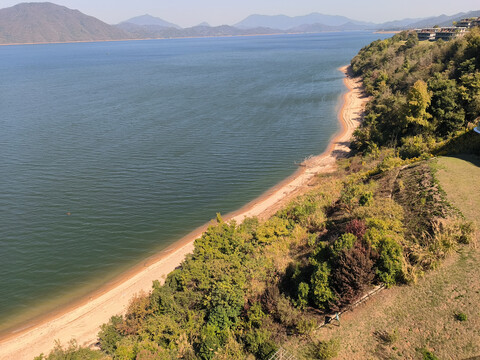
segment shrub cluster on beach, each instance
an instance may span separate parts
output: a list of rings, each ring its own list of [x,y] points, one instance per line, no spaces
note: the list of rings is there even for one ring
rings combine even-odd
[[[250,218],[239,224],[223,221],[220,216],[196,242],[194,252],[186,258],[181,267],[170,274],[163,285],[155,281],[151,293],[138,296],[133,299],[126,315],[112,317],[108,324],[103,325],[99,337],[101,352],[93,352],[91,358],[139,359],[267,359],[294,336],[302,345],[294,351],[300,359],[324,353],[338,352],[339,342],[314,344],[307,340],[326,316],[347,308],[375,286],[414,282],[425,271],[434,267],[450,251],[471,240],[472,227],[455,217],[456,212],[443,200],[443,195],[436,182],[430,161],[401,160],[391,149],[376,156],[358,156],[341,161],[337,173],[322,176],[314,190],[295,200],[267,221]],[[71,348],[63,351],[74,353],[81,350]],[[48,357],[49,360],[63,357]]]
[[[427,153],[442,153],[455,151],[480,152],[480,146],[471,130],[480,120],[480,28],[474,28],[463,37],[451,41],[419,42],[415,32],[403,32],[388,39],[376,41],[365,47],[351,60],[352,68],[355,74],[362,77],[366,90],[373,98],[367,106],[365,120],[355,134],[355,147],[361,151],[375,152],[378,147],[396,147],[403,158],[417,157]]]

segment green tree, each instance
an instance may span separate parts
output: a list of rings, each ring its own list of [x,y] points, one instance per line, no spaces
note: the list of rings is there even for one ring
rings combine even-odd
[[[407,40],[405,44],[405,46],[407,49],[415,47],[419,43],[418,36],[416,32],[413,32],[409,34]]]
[[[313,302],[316,307],[320,309],[324,309],[328,308],[329,302],[334,299],[334,295],[332,290],[329,285],[329,276],[331,272],[330,268],[326,262],[320,262],[316,267],[311,279],[311,286],[312,296]]]
[[[468,122],[475,122],[480,115],[480,71],[464,74],[460,79],[461,85],[458,90],[465,110],[466,120]]]
[[[276,345],[271,338],[271,334],[269,331],[260,329],[253,329],[247,333],[245,337],[245,342],[248,350],[257,356],[258,359],[263,359],[267,360],[274,354],[277,349]]]
[[[335,241],[331,246],[331,249],[332,255],[336,257],[340,255],[343,251],[347,251],[353,248],[354,245],[357,240],[356,236],[350,233],[344,233],[337,239]]]
[[[217,329],[212,325],[208,325],[202,328],[200,335],[200,344],[198,348],[198,352],[197,352],[201,359],[207,360],[211,359],[215,356],[215,352],[218,350],[221,345],[221,341],[217,335]]]
[[[445,75],[435,74],[429,81],[428,85],[433,95],[432,95],[429,110],[433,117],[433,121],[435,128],[435,133],[439,136],[444,137],[462,128],[465,122],[465,112],[461,104],[461,99],[457,84],[454,79],[448,79]]]
[[[308,304],[308,300],[309,296],[310,288],[308,284],[302,281],[299,285],[298,290],[298,294],[297,305],[300,309],[304,309]]]
[[[464,53],[464,59],[473,59],[475,66],[476,70],[480,70],[480,27],[477,27],[472,29],[467,33],[465,37],[465,41],[467,42]]]
[[[428,121],[431,115],[427,113],[427,109],[430,104],[431,100],[431,96],[428,90],[427,84],[422,80],[417,80],[414,84],[410,89],[407,95],[407,101],[405,109],[405,120],[407,125],[411,125],[415,133],[419,130],[423,130],[430,125]]]
[[[101,330],[99,334],[99,341],[101,349],[108,354],[114,354],[118,344],[122,338],[122,337],[118,329],[118,327],[122,324],[123,320],[123,316],[112,316],[108,323],[101,326]]]

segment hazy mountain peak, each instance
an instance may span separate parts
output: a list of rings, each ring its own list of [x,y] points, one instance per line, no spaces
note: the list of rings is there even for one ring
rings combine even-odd
[[[86,15],[77,10],[72,10],[66,7],[47,2],[40,3],[21,3],[9,8],[0,9],[0,44],[21,43],[59,42],[82,41],[115,40],[128,38],[128,35],[122,31],[103,22],[91,16]]]
[[[181,27],[173,23],[171,23],[160,18],[147,14],[139,16],[135,17],[134,17],[123,22],[121,24],[128,23],[141,26],[155,26],[168,27],[173,28],[180,29]]]

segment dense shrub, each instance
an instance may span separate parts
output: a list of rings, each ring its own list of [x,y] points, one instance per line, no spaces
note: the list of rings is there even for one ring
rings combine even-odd
[[[379,257],[376,265],[378,278],[381,282],[388,286],[394,285],[397,282],[402,280],[404,274],[402,265],[403,263],[403,252],[401,247],[393,238],[381,235],[378,237],[368,237],[371,239],[373,248],[378,251]]]
[[[278,235],[279,236],[287,235],[289,232],[288,228],[289,224],[286,220],[275,216],[262,225],[257,228],[255,235],[258,243],[263,244],[261,243],[267,244],[277,239]]]
[[[332,256],[337,257],[341,255],[342,253],[347,252],[351,249],[352,249],[354,245],[357,240],[356,236],[350,233],[344,233],[338,238],[334,241],[330,248],[331,250]]]
[[[456,320],[460,321],[462,322],[467,321],[467,315],[465,313],[461,312],[457,313],[455,315]]]
[[[332,340],[319,342],[315,347],[316,347],[312,355],[317,359],[325,360],[329,360],[334,358],[337,357],[340,350],[340,341],[337,339],[330,339]]]
[[[308,304],[309,300],[310,286],[307,284],[309,283],[301,282],[299,285],[298,289],[297,306],[302,309],[304,309]]]
[[[364,294],[370,285],[371,286],[375,278],[375,274],[374,267],[378,259],[378,255],[371,247],[368,243],[357,241],[353,248],[341,253],[339,257],[335,260],[330,282],[335,294],[335,300],[333,309],[337,311],[351,304]]]
[[[311,295],[312,301],[315,306],[320,309],[328,309],[330,302],[334,300],[334,292],[330,287],[329,278],[331,271],[330,266],[325,262],[321,262],[316,264],[314,270],[311,280]]]
[[[420,352],[422,356],[423,360],[439,360],[439,358],[434,354],[428,350],[426,349],[420,349]]]
[[[420,157],[423,155],[427,154],[430,148],[428,144],[425,141],[422,135],[412,136],[406,137],[401,140],[402,144],[399,150],[399,154],[403,159],[410,158]]]
[[[56,342],[55,346],[48,356],[45,356],[42,354],[34,358],[34,360],[66,360],[64,359],[73,360],[83,360],[87,359],[92,360],[106,360],[109,358],[101,353],[97,351],[91,350],[87,348],[82,348],[78,346],[76,342],[73,339],[66,348],[62,347],[60,343]]]
[[[293,223],[298,224],[306,228],[310,232],[317,232],[324,229],[326,220],[325,210],[331,203],[335,192],[333,188],[328,193],[320,192],[310,193],[303,196],[289,204],[286,208],[280,211],[278,215],[280,218],[287,219]]]
[[[278,348],[275,344],[271,339],[271,333],[265,330],[260,330],[256,329],[248,332],[245,337],[245,343],[248,350],[252,353],[256,355],[258,359],[266,360],[276,352]]]
[[[351,211],[354,208],[358,206],[367,206],[371,204],[373,200],[373,192],[375,183],[372,182],[365,184],[362,182],[363,173],[358,175],[353,175],[348,178],[343,189],[341,193],[340,201],[346,209],[347,211]]]
[[[99,341],[101,349],[108,354],[114,354],[117,347],[117,343],[121,340],[121,334],[118,328],[122,323],[124,319],[120,316],[113,316],[107,324],[103,324],[99,333]]]

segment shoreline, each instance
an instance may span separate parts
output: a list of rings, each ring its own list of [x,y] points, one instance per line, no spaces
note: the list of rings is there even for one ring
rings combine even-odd
[[[257,34],[224,35],[193,36],[168,37],[150,38],[131,38],[119,39],[97,40],[82,40],[41,42],[12,43],[0,43],[0,47],[5,46],[38,45],[61,44],[93,43],[112,42],[142,41],[159,40],[189,39],[216,38],[246,37],[267,36],[292,35],[313,34],[344,32],[344,30],[330,30],[332,31],[310,32],[297,32]],[[373,32],[374,33],[391,33],[378,31]],[[392,33],[397,33],[401,31],[395,31]]]
[[[378,34],[397,34],[403,31],[399,30],[378,30],[373,33]]]
[[[54,312],[49,313],[9,332],[0,338],[0,359],[31,359],[41,353],[48,354],[57,339],[66,346],[70,340],[75,339],[80,346],[90,346],[96,343],[100,325],[107,322],[111,316],[124,313],[133,295],[151,290],[153,279],[163,281],[167,274],[179,266],[187,254],[193,251],[195,239],[199,238],[211,223],[207,223],[193,231],[158,254],[148,258],[96,291]],[[224,216],[225,221],[235,220],[238,224],[246,217],[256,216],[262,219],[268,218],[299,194],[306,192],[317,174],[334,171],[336,159],[346,156],[349,152],[349,143],[354,131],[361,121],[364,106],[368,100],[364,93],[360,79],[352,77],[350,66],[345,66],[339,69],[345,76],[343,80],[347,90],[342,97],[342,107],[337,115],[342,129],[333,136],[326,150],[321,154],[305,160],[293,174],[254,200],[237,210]]]
[[[167,37],[163,37],[157,38],[154,37],[150,38],[131,38],[119,39],[97,40],[81,40],[63,41],[41,42],[14,43],[6,43],[0,44],[0,46],[10,46],[33,45],[39,45],[62,44],[92,43],[115,42],[140,41],[161,40],[188,39],[216,38],[244,37],[267,36],[289,35],[308,34],[310,33],[269,33],[267,34],[253,34],[231,35],[220,35],[198,36]]]

